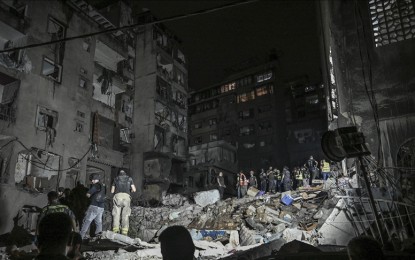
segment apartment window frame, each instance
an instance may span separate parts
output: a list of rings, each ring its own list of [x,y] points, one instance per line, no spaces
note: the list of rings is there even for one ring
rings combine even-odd
[[[57,64],[51,59],[45,56],[43,56],[42,61],[41,71],[41,75],[44,77],[54,81],[58,83],[61,83],[62,81],[62,65],[58,64]],[[54,69],[53,73],[45,74],[44,72],[45,66],[45,62],[54,67]],[[50,76],[56,73],[56,68],[59,68],[57,77]]]
[[[40,130],[43,131],[47,129],[48,128],[56,129],[56,128],[58,121],[59,115],[57,111],[41,106],[37,106],[35,127]]]

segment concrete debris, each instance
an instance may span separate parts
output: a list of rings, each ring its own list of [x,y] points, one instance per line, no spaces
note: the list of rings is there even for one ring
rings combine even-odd
[[[247,195],[252,197],[256,197],[259,192],[259,190],[254,187],[250,187],[247,192]]]
[[[85,257],[92,259],[161,259],[158,237],[167,226],[180,225],[187,227],[197,248],[195,255],[198,259],[218,259],[250,250],[256,251],[255,255],[261,255],[263,251],[252,249],[265,244],[270,244],[278,240],[278,248],[285,243],[296,240],[316,246],[320,241],[327,243],[332,242],[332,232],[326,226],[327,240],[320,230],[327,218],[334,221],[332,212],[336,205],[341,207],[336,199],[327,192],[322,195],[319,188],[312,187],[298,191],[250,196],[239,199],[231,198],[220,200],[218,190],[212,190],[195,193],[194,198],[195,203],[182,195],[174,194],[165,195],[159,207],[150,207],[132,206],[132,213],[130,217],[130,227],[129,236],[125,236],[108,231],[102,232],[101,239],[108,239],[119,244],[121,248],[137,248],[136,252],[126,251],[121,249],[117,251],[85,252]],[[284,196],[292,199],[292,203],[280,203]],[[106,211],[106,215],[110,215],[110,211]]]
[[[214,189],[215,190],[204,191],[195,193],[194,195],[194,199],[196,204],[202,207],[213,204],[219,200],[220,200],[220,195],[218,190]]]

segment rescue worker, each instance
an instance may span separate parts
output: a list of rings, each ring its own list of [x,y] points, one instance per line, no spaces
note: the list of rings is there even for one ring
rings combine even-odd
[[[131,214],[131,210],[130,206],[131,202],[131,192],[136,192],[136,188],[131,177],[127,175],[124,170],[120,170],[118,176],[114,180],[111,189],[111,193],[115,194],[113,198],[113,208],[112,212],[113,220],[113,232],[118,233],[120,232],[120,216],[121,218],[121,234],[126,235],[128,234],[129,226],[129,217]]]
[[[301,168],[295,167],[294,172],[297,185],[296,188],[299,188],[303,186],[303,174],[301,170],[299,169]]]
[[[306,167],[302,167],[300,170],[301,174],[303,177],[303,187],[309,187],[309,182],[310,174],[307,168]]]
[[[310,178],[309,179],[309,185],[312,185],[312,180],[316,178],[318,173],[318,171],[317,167],[318,163],[313,157],[314,156],[310,156],[308,160],[307,161],[304,166],[308,169]]]
[[[250,172],[249,182],[248,186],[249,184],[249,188],[251,187],[258,188],[258,184],[257,179],[254,175],[254,171],[252,169]]]
[[[291,190],[292,186],[292,182],[291,173],[289,170],[290,169],[286,166],[284,166],[282,176],[283,174],[283,179],[284,191],[288,191]]]
[[[248,181],[243,171],[240,171],[240,172],[237,178],[237,194],[238,198],[240,198],[244,197],[247,192]]]
[[[223,172],[219,172],[219,174],[217,178],[217,182],[219,187],[218,187],[220,195],[220,199],[223,199],[224,190],[226,187],[225,183],[224,182]]]
[[[83,221],[82,227],[80,232],[82,239],[84,239],[92,221],[94,221],[96,226],[95,235],[101,234],[102,230],[102,218],[104,210],[105,198],[105,185],[100,182],[101,178],[100,174],[95,173],[90,175],[90,180],[92,183],[91,187],[86,194],[86,197],[90,198],[91,200],[90,204],[85,214]]]
[[[38,218],[38,223],[37,227],[39,227],[39,224],[44,217],[49,214],[56,213],[64,213],[68,215],[70,217],[73,231],[77,231],[75,216],[73,212],[69,208],[67,205],[64,205],[59,202],[59,197],[58,193],[54,191],[50,191],[47,195],[48,199],[48,205],[43,208],[42,209],[40,214]],[[38,230],[36,233],[38,234]]]
[[[275,178],[275,173],[272,167],[273,166],[270,166],[267,172],[267,176],[269,183],[268,191],[272,193],[275,193],[275,187],[276,183]]]
[[[323,159],[324,160],[321,160],[320,166],[324,182],[325,181],[326,181],[330,175],[331,171],[330,170],[330,164]]]
[[[264,170],[265,169],[261,169],[261,171],[259,175],[260,176],[260,180],[261,188],[260,190],[264,193],[266,192],[267,184],[267,176]]]
[[[283,191],[283,173],[282,173],[277,169],[275,170],[276,180],[276,191],[281,192]]]

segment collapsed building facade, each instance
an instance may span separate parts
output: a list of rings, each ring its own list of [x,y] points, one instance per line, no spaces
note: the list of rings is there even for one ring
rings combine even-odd
[[[58,41],[54,44],[47,44],[34,48],[26,48],[0,54],[1,112],[1,200],[2,205],[0,234],[9,231],[13,225],[13,218],[23,205],[46,206],[46,193],[59,187],[74,188],[78,182],[85,185],[89,183],[89,174],[100,173],[108,187],[120,168],[127,169],[139,188],[137,197],[155,198],[160,199],[162,190],[166,190],[170,182],[181,181],[187,150],[186,121],[187,77],[186,60],[177,43],[177,38],[161,25],[154,23],[155,19],[149,12],[134,18],[130,5],[120,1],[99,10],[82,0],[62,1],[5,1],[0,1],[0,40],[2,50],[51,41]],[[128,30],[112,30],[126,25],[150,23],[152,25],[138,26]],[[113,31],[86,37],[77,36],[107,30]],[[69,41],[62,40],[69,37],[76,38]]]

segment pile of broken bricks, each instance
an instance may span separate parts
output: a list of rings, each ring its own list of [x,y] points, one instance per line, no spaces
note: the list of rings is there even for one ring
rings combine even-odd
[[[171,194],[164,196],[161,207],[145,207],[133,206],[130,218],[130,231],[129,236],[138,248],[132,252],[128,252],[122,249],[104,252],[85,252],[85,254],[95,259],[162,259],[159,250],[158,237],[166,227],[174,225],[181,225],[186,227],[192,236],[197,249],[195,255],[199,259],[215,259],[227,257],[238,251],[242,251],[277,240],[282,245],[291,241],[298,240],[316,246],[319,236],[318,229],[329,215],[336,204],[336,198],[329,198],[328,194],[321,186],[274,194],[267,194],[260,196],[255,196],[258,192],[253,188],[243,199],[229,198],[225,200],[219,200],[219,192],[215,190],[206,191],[195,193],[191,200],[179,194]],[[147,243],[147,247],[139,247],[143,243]],[[152,245],[150,249],[148,245]]]

